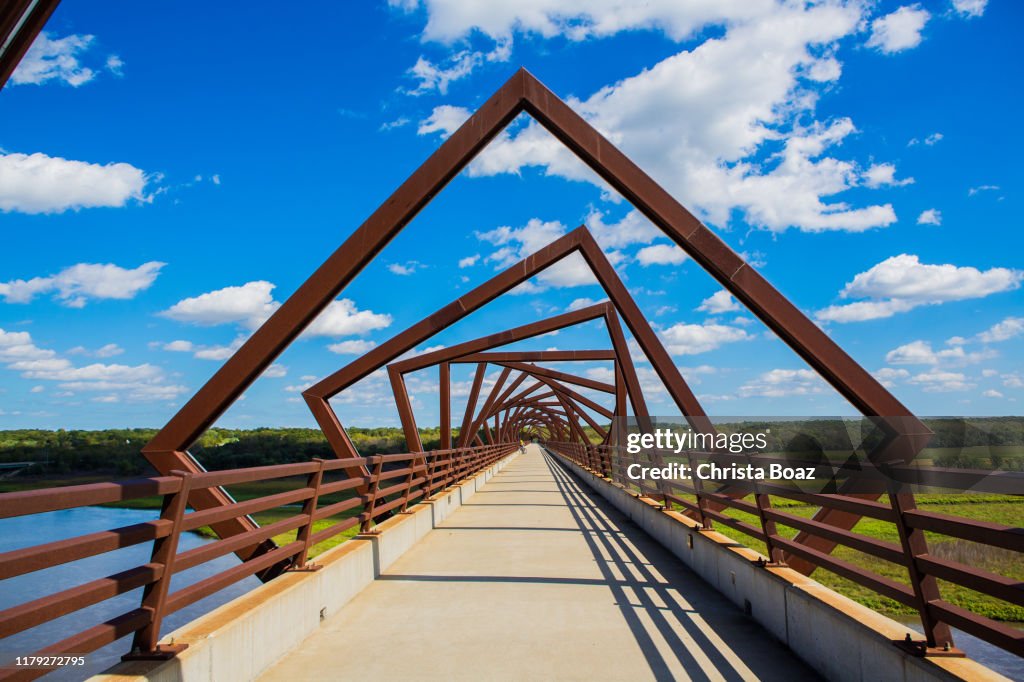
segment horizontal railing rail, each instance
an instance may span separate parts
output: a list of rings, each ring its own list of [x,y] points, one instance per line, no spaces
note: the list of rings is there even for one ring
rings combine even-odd
[[[632,463],[655,469],[668,457],[683,458],[693,470],[698,463],[782,463],[787,466],[806,464],[829,476],[848,467],[842,463],[821,463],[787,457],[687,451],[678,454],[646,451],[645,460],[621,446],[584,444],[577,442],[548,442],[548,449],[638,494],[660,502],[666,511],[675,507],[696,522],[695,530],[711,530],[716,522],[763,542],[766,549],[765,566],[780,565],[797,558],[847,579],[875,593],[922,612],[922,627],[927,631],[938,623],[952,626],[1017,655],[1024,656],[1024,631],[940,598],[922,602],[913,582],[931,578],[1016,606],[1024,606],[1024,581],[988,569],[913,549],[913,542],[894,542],[856,532],[856,526],[845,527],[794,514],[771,504],[783,499],[829,511],[865,517],[891,525],[893,536],[903,537],[910,532],[924,532],[1018,553],[1024,561],[1024,528],[894,505],[900,484],[914,483],[955,490],[966,481],[977,482],[985,474],[987,483],[970,491],[1024,496],[1024,479],[1017,473],[986,478],[992,472],[976,472],[936,467],[924,469],[909,466],[883,467],[867,472],[866,480],[879,483],[878,494],[808,492],[782,481],[724,480],[632,478],[627,474]],[[859,562],[834,556],[831,550],[837,545],[899,567],[908,579],[905,583]],[[857,468],[859,473],[871,467],[862,463]]]
[[[178,472],[174,475],[107,483],[98,483],[0,494],[0,520],[94,505],[126,503],[157,497],[163,499],[158,519],[0,553],[0,579],[8,579],[146,543],[152,544],[150,561],[0,610],[0,640],[143,587],[141,605],[41,649],[32,656],[83,655],[133,633],[132,654],[136,657],[165,656],[174,652],[174,647],[158,644],[162,622],[168,616],[246,578],[276,566],[286,570],[310,570],[310,549],[354,527],[370,532],[374,524],[490,466],[517,449],[519,443],[501,443],[476,447],[306,462],[197,473]],[[189,494],[196,490],[302,477],[307,479],[293,488],[208,509],[189,511]],[[280,507],[296,511],[283,519],[178,552],[179,534]],[[245,557],[240,563],[174,591],[170,590],[172,576],[232,553]],[[47,668],[0,669],[0,679],[33,679],[49,672]],[[364,467],[368,473],[327,482],[325,473],[352,471]],[[276,547],[271,538],[296,531],[295,540]],[[317,523],[345,514],[326,527],[318,528]]]

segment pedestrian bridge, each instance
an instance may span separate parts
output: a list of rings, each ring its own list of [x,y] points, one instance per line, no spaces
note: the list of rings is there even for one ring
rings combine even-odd
[[[109,504],[160,504],[158,519],[0,552],[0,580],[81,562],[75,585],[45,584],[46,594],[21,595],[0,613],[0,638],[19,637],[57,623],[26,664],[0,667],[0,680],[72,674],[61,660],[119,647],[127,660],[101,677],[107,680],[397,679],[789,679],[819,675],[831,680],[999,679],[957,649],[954,628],[1015,656],[1024,656],[1023,633],[943,589],[951,586],[1014,609],[1024,606],[1022,582],[1013,572],[929,551],[935,535],[1018,556],[1024,552],[1021,527],[921,510],[913,487],[1021,495],[1023,475],[1003,470],[922,469],[920,459],[934,433],[881,383],[731,248],[535,77],[521,69],[452,134],[243,344],[141,450],[157,477],[0,495],[0,519]],[[715,439],[752,436],[741,423],[720,431],[586,225],[551,242],[333,372],[301,391],[332,457],[257,467],[208,472],[188,451],[416,215],[520,114],[530,115],[647,218],[865,418],[864,425],[837,424],[841,437],[863,427],[862,435],[834,447],[796,448],[794,461],[785,459],[786,442],[737,451]],[[449,346],[432,346],[437,335],[567,258],[582,259],[609,300]],[[356,450],[331,400],[377,372],[389,378],[407,452],[367,456]],[[655,426],[633,358],[647,362],[688,432],[711,439],[684,451],[630,450],[628,437]],[[630,478],[631,467],[751,465],[751,461],[813,469],[823,484],[811,490],[779,481]],[[405,376],[436,369],[440,440],[424,445]],[[818,569],[840,576],[874,600],[918,614],[920,633],[837,594],[810,578]],[[607,332],[598,345],[560,351],[508,347],[592,321]],[[230,588],[254,586],[253,575],[263,584],[176,629],[167,622]],[[460,427],[452,427],[452,364],[475,367]],[[124,570],[105,576],[88,560],[130,548],[146,552]],[[217,540],[181,549],[182,535],[208,527]],[[234,499],[231,486],[268,483],[260,498]],[[764,546],[764,556],[715,531],[720,526]],[[317,556],[314,549],[349,529],[359,535]],[[97,616],[71,628],[63,618],[81,612]],[[251,515],[273,510],[277,519],[261,527]],[[857,532],[862,518],[884,528],[882,533]],[[605,363],[568,372],[566,363]],[[543,443],[519,454],[522,438]],[[813,515],[793,513],[794,500]]]

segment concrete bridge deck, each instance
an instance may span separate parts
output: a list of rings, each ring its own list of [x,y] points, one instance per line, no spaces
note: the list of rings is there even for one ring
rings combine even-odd
[[[610,505],[581,486],[537,446],[533,445],[442,523],[260,679],[268,681],[371,679],[479,680],[484,679],[605,679],[784,680],[817,679],[817,675],[771,636]]]

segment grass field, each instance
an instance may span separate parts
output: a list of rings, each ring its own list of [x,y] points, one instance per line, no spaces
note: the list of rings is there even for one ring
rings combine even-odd
[[[988,495],[917,495],[918,506],[924,510],[1015,526],[1020,526],[1024,520],[1024,497]],[[937,556],[957,561],[1014,579],[1024,581],[1024,563],[1018,553],[932,533],[926,533],[930,552]],[[943,599],[971,611],[1000,621],[1024,622],[1024,608],[944,581],[939,582]],[[876,593],[852,581],[819,568],[811,575],[815,580],[871,608],[890,615],[916,615],[916,611]],[[840,545],[832,552],[834,556],[896,581],[909,585],[907,571],[903,567]],[[899,538],[894,524],[864,518],[854,527],[853,532],[899,544]],[[766,550],[763,542],[722,524],[716,524],[715,530],[763,554]],[[784,499],[772,498],[772,505],[798,516],[811,517],[818,508]],[[736,510],[726,510],[728,515],[758,527],[760,522],[755,516]],[[780,525],[779,533],[786,537],[794,537],[797,531]]]

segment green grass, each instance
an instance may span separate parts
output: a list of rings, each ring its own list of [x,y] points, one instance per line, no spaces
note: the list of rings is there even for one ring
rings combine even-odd
[[[921,495],[917,497],[918,506],[923,510],[1020,527],[1024,514],[1024,497],[962,494],[958,495]],[[1024,564],[1017,553],[933,533],[926,533],[930,553],[1024,582]],[[940,591],[943,599],[978,614],[1001,621],[1024,622],[1024,608],[945,581],[939,581]],[[884,597],[861,585],[819,567],[812,575],[815,580],[856,601],[878,611],[895,616],[916,616],[915,610]],[[900,583],[910,585],[906,568],[843,546],[837,546],[832,555]],[[872,519],[862,518],[853,529],[855,533],[899,544],[898,533],[894,524]],[[763,554],[767,551],[764,543],[724,524],[716,524],[714,530]],[[809,518],[815,513],[817,507],[772,497],[772,504],[794,515]],[[757,517],[737,510],[728,509],[725,514],[756,527],[760,525]],[[796,530],[781,525],[777,528],[781,536],[791,538],[797,534]]]

